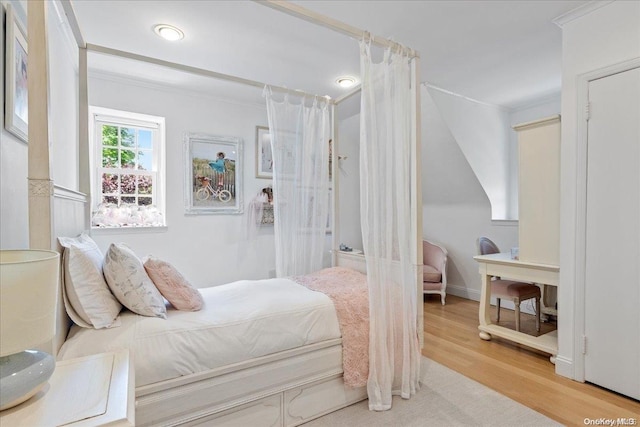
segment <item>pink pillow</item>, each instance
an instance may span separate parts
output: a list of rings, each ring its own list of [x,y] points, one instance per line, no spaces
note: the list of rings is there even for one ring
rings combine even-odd
[[[199,291],[192,286],[171,264],[165,261],[149,256],[144,263],[144,267],[147,273],[161,294],[165,298],[178,310],[193,311],[197,311],[201,309],[204,303],[202,296]]]

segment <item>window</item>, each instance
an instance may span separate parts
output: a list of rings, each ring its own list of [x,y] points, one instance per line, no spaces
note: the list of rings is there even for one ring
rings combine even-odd
[[[164,226],[164,172],[164,118],[96,107],[91,107],[91,141],[93,165],[92,190],[93,209],[92,227],[139,227]]]

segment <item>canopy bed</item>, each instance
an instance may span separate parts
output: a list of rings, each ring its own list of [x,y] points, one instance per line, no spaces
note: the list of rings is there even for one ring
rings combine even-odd
[[[312,205],[302,203],[293,196],[306,181],[284,169],[274,168],[274,188],[278,279],[257,284],[249,282],[235,283],[201,291],[208,305],[219,308],[218,295],[269,286],[281,289],[282,295],[297,295],[310,303],[302,317],[313,319],[319,329],[314,339],[313,328],[295,332],[306,337],[278,347],[253,352],[240,345],[238,352],[222,356],[214,351],[219,363],[201,363],[197,358],[183,364],[172,357],[163,357],[169,365],[161,368],[142,352],[140,336],[158,338],[157,324],[188,332],[187,324],[203,325],[203,314],[167,313],[168,319],[146,318],[130,313],[121,315],[123,327],[105,330],[83,329],[75,325],[67,338],[71,322],[59,303],[58,332],[52,346],[61,359],[85,354],[88,347],[104,352],[123,344],[135,349],[136,366],[149,365],[136,371],[136,425],[194,425],[207,422],[270,425],[297,425],[368,397],[373,410],[389,409],[392,394],[408,398],[416,392],[422,336],[422,253],[420,167],[418,56],[414,51],[286,2],[269,1],[258,3],[361,40],[362,87],[337,101],[269,85],[266,96],[276,166],[278,153],[295,152],[303,145],[333,141],[333,154],[339,151],[335,109],[346,99],[362,91],[361,196],[364,253],[357,256],[333,250],[333,266],[349,266],[367,273],[370,324],[369,367],[367,387],[350,387],[344,383],[345,329],[337,327],[335,311],[340,322],[340,304],[306,290],[289,279],[316,290],[320,278],[311,273],[319,268],[317,264],[291,263],[297,252],[310,259],[318,258],[292,245],[287,237],[300,231],[301,224],[285,219],[302,217],[312,229],[324,229],[326,224],[315,224],[317,218],[326,219],[327,205],[312,197]],[[89,194],[87,52],[91,51],[146,62],[199,75],[262,88],[264,83],[85,43],[69,1],[61,2],[79,48],[79,157],[80,191],[35,191],[36,183],[53,189],[49,171],[48,118],[46,69],[46,1],[33,1],[28,6],[30,63],[40,63],[40,70],[29,75],[29,97],[41,102],[29,102],[30,235],[32,248],[59,248],[57,236],[74,236],[88,228],[90,209],[84,194]],[[284,109],[297,105],[286,101],[287,96],[310,99],[320,112],[312,131],[289,139],[291,122],[282,119]],[[329,163],[327,158],[304,151],[296,155],[320,161],[307,172],[308,183],[322,181],[315,191],[326,191],[328,168],[315,166]],[[228,336],[240,336],[271,308],[255,306],[256,319],[240,307],[252,307],[241,297],[235,316],[246,316]],[[333,231],[332,247],[337,250],[340,236],[337,162],[332,162]],[[378,65],[371,60],[371,45],[386,48],[385,59]],[[326,295],[350,287],[332,275]],[[194,341],[213,346],[210,325]],[[183,353],[206,353],[211,347],[200,348],[191,343],[181,347]],[[289,211],[278,200],[307,209],[306,217]],[[302,101],[292,114],[295,121],[310,113]],[[327,316],[316,319],[312,313],[319,308]],[[232,347],[232,341],[222,339],[220,347]],[[171,345],[154,343],[151,348],[165,348]],[[260,302],[267,305],[274,300],[266,296]],[[311,237],[303,245],[318,245]],[[96,348],[96,339],[107,346]],[[290,193],[289,184],[299,183]],[[287,313],[281,306],[276,313]],[[337,272],[329,268],[328,276]]]

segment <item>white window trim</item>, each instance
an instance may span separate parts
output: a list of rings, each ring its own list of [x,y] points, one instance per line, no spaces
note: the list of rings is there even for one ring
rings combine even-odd
[[[154,205],[161,211],[164,221],[164,225],[157,227],[152,226],[132,227],[92,227],[92,230],[117,230],[121,232],[124,230],[151,229],[157,228],[166,229],[167,222],[166,215],[166,149],[165,118],[163,117],[93,106],[89,106],[89,113],[89,152],[92,168],[90,176],[91,193],[91,209],[93,213],[101,201],[100,177],[101,168],[101,150],[97,150],[97,131],[96,122],[101,121],[110,121],[140,127],[144,127],[157,130],[158,134],[158,149],[154,148],[153,164],[157,181],[154,187]]]

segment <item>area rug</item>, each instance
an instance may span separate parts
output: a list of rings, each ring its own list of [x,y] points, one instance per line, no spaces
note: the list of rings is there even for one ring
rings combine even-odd
[[[360,402],[307,423],[305,427],[343,426],[354,427],[362,426],[374,427],[461,426],[562,426],[551,419],[517,402],[434,361],[423,357],[421,368],[421,389],[409,401],[394,396],[392,409],[384,412],[368,411],[368,401]]]

